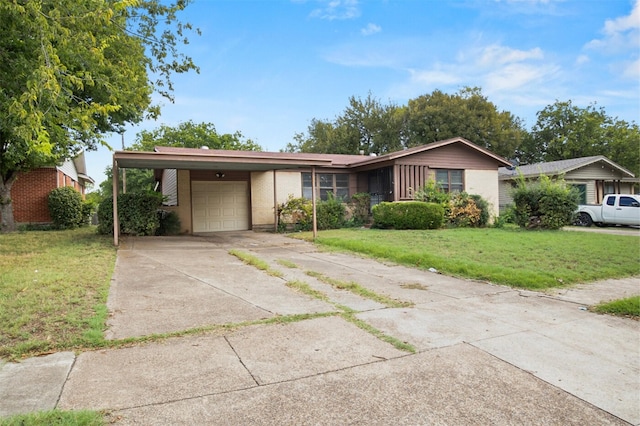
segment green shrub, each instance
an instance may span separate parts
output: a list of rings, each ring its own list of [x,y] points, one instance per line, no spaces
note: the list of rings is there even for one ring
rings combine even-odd
[[[477,194],[470,194],[469,197],[473,200],[480,211],[479,219],[476,226],[480,227],[484,227],[488,225],[490,217],[491,217],[490,206],[489,202],[481,196]]]
[[[515,224],[515,207],[510,204],[500,215],[494,218],[493,227],[496,228],[503,228],[507,224]]]
[[[289,230],[299,231],[297,230],[306,231],[312,229],[312,222],[313,208],[311,200],[309,200],[303,197],[295,198],[291,195],[290,195],[285,203],[280,204],[278,207],[278,231],[283,232]]]
[[[576,191],[567,185],[563,179],[554,180],[542,174],[536,182],[527,182],[521,175],[518,181],[518,185],[514,191],[513,198],[515,205],[515,220],[518,225],[525,228],[558,229],[573,223],[578,204],[579,197]]]
[[[444,219],[444,208],[440,204],[417,201],[409,201],[407,202],[383,202],[373,207],[373,212],[374,226],[378,228],[409,229],[436,229],[442,226]]]
[[[179,235],[181,228],[181,224],[178,215],[173,211],[162,210],[158,210],[159,222],[159,226],[156,231],[156,235]]]
[[[114,226],[113,221],[113,197],[105,197],[99,204],[97,208],[98,225],[97,230],[98,234],[108,235],[112,235]]]
[[[83,222],[82,195],[72,187],[60,187],[51,191],[48,197],[48,207],[51,219],[55,227],[59,229],[71,229],[79,227]]]
[[[438,204],[442,206],[445,213],[445,217],[448,217],[450,213],[450,208],[451,194],[444,192],[434,179],[428,179],[423,187],[416,190],[413,195],[414,200]]]
[[[454,194],[451,198],[448,219],[449,223],[455,226],[462,227],[473,227],[480,226],[481,211],[476,204],[476,202],[465,192],[463,192]]]
[[[368,223],[371,199],[370,193],[357,193],[351,196],[351,200],[349,204],[350,205],[352,214],[351,221],[352,226],[360,226]]]
[[[162,194],[153,192],[138,192],[134,193],[119,194],[118,199],[118,217],[120,224],[120,231],[122,234],[137,235],[155,235],[156,231],[160,225],[160,220],[157,212],[161,205],[162,201]],[[98,209],[98,217],[99,221],[98,232],[104,234],[113,234],[113,201],[112,197],[108,197],[101,202]]]
[[[330,194],[327,200],[317,203],[316,210],[317,227],[321,230],[332,229],[337,229],[343,227],[346,221],[346,209],[344,204],[340,200],[336,199]]]

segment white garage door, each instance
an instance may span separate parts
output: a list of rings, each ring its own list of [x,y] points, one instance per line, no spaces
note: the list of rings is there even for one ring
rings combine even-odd
[[[249,207],[248,182],[226,182],[192,181],[193,232],[207,232],[241,230],[249,230]]]

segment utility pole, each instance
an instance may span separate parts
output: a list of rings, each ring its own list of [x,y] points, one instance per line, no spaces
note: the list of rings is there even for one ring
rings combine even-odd
[[[126,193],[126,169],[124,168],[122,168],[122,178],[123,190],[123,194]],[[125,150],[125,146],[124,131],[121,133],[122,141],[122,148],[123,152]]]

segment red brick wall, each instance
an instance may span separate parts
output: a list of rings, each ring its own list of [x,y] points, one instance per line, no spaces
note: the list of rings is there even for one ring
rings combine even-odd
[[[14,220],[19,223],[27,223],[48,222],[52,221],[49,214],[47,200],[50,192],[57,187],[57,170],[53,168],[49,169],[43,168],[20,174],[13,185],[11,190],[13,204]]]
[[[65,186],[70,186],[79,191],[84,196],[84,188],[79,183],[55,168],[41,168],[25,173],[21,173],[13,184],[11,193],[13,206],[14,217],[15,223],[49,223],[51,220],[48,209],[48,195],[54,188]]]

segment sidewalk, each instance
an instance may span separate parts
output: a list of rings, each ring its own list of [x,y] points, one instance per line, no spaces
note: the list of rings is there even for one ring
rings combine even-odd
[[[254,325],[121,348],[73,354],[65,353],[4,365],[0,371],[0,416],[43,409],[105,409],[116,424],[487,424],[640,424],[640,321],[598,315],[582,309],[592,303],[640,293],[639,278],[601,282],[544,294],[453,278],[356,257],[317,251],[313,245],[275,235],[245,234],[193,238],[131,238],[120,248],[109,300],[111,339],[182,330],[189,327],[255,320],[302,313],[327,315],[287,323]],[[356,282],[377,293],[416,303],[411,308],[390,308],[348,292],[336,290],[306,274],[309,270],[337,279]],[[352,309],[356,318],[392,337],[415,346],[415,355],[395,348],[339,315],[335,303]],[[261,258],[285,275],[275,278],[244,264],[228,253],[232,247]],[[328,301],[316,300],[284,285],[297,279],[328,296]],[[283,267],[283,259],[297,267]]]

